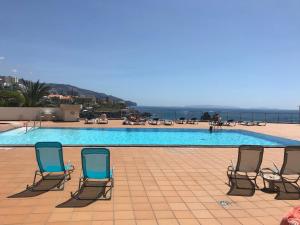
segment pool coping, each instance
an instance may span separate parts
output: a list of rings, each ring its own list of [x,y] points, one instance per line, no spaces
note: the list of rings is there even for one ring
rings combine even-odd
[[[134,144],[128,145],[84,145],[80,144],[76,145],[70,144],[62,144],[63,147],[104,147],[123,148],[136,148],[140,147],[147,148],[172,148],[170,147],[177,148],[237,148],[242,145],[132,145]],[[2,147],[3,148],[7,147],[12,148],[21,148],[32,147],[36,146],[34,144],[14,145],[4,145],[0,144],[0,151]],[[264,145],[260,145],[263,146],[265,148],[284,148],[289,145],[276,146]]]
[[[129,147],[136,148],[134,147],[165,148],[175,147],[178,148],[235,148],[241,145],[203,145],[169,144],[164,144],[166,145],[160,144],[61,144],[65,147],[116,147],[120,148],[125,147]],[[300,145],[300,141],[292,139],[261,133],[247,130],[239,129],[224,129],[226,130],[221,129],[216,131],[237,132],[245,133],[253,136],[265,136],[271,139],[281,139],[281,141],[295,142],[295,144],[269,145],[260,145],[266,148],[283,148],[289,145],[294,145],[292,146]],[[195,131],[200,130],[207,130],[202,128],[153,128],[146,128],[124,127],[115,127],[111,128],[107,127],[40,127],[39,129],[75,129],[73,130],[80,129],[109,129],[113,130],[120,129],[132,129],[136,130],[145,129],[154,129],[152,130],[160,129],[167,130],[171,129],[176,130],[191,130]],[[0,144],[0,148],[3,147],[34,147],[35,144]],[[21,127],[17,127],[4,131],[0,131],[0,133],[10,131]],[[265,138],[261,137],[259,138]]]

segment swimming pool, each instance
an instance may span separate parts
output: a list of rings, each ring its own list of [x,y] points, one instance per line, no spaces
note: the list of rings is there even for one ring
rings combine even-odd
[[[298,141],[241,130],[222,130],[211,133],[205,129],[191,129],[147,128],[62,128],[41,128],[33,129],[26,133],[24,127],[4,132],[0,132],[0,145],[5,146],[14,146],[33,145],[37,142],[42,141],[56,141],[60,142],[64,145],[77,146],[91,146],[95,145],[104,146],[223,146],[225,147],[236,146],[244,144],[254,144],[272,147],[280,147],[288,145],[300,145],[300,141]]]

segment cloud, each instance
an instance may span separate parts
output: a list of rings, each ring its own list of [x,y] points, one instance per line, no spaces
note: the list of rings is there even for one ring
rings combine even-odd
[[[17,69],[12,69],[13,74],[14,73],[17,73]]]
[[[5,60],[5,57],[4,56],[0,56],[0,60]]]

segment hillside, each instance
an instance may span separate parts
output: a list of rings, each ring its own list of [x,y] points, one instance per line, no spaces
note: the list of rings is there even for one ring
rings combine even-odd
[[[125,102],[127,106],[134,106],[138,105],[134,102],[121,99],[121,98],[110,95],[104,94],[106,93],[101,93],[85,89],[80,88],[75,86],[65,84],[47,83],[51,88],[51,91],[60,94],[68,95],[69,94],[75,94],[81,96],[83,95],[88,96],[94,96],[97,98],[108,98],[114,101],[123,101]]]

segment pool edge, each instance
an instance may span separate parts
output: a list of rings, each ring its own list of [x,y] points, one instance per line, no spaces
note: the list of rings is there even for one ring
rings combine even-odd
[[[170,147],[179,148],[237,148],[241,145],[131,145],[89,145],[79,144],[75,145],[71,144],[63,144],[63,147],[107,147],[122,148],[126,147],[127,148],[135,148],[139,147],[152,148],[172,148]],[[8,147],[19,148],[33,147],[35,146],[34,144],[18,145],[4,145],[0,144],[0,148]],[[261,145],[265,148],[284,148],[287,146],[279,146]]]

